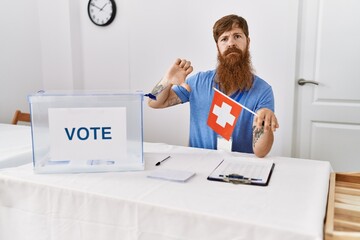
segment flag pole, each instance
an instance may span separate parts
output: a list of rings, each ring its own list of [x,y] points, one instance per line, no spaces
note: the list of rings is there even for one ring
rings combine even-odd
[[[235,103],[239,105],[243,108],[251,113],[256,116],[258,116],[255,112],[246,107],[238,102],[237,102],[231,98],[220,91],[214,87],[213,88],[214,90],[226,97]]]

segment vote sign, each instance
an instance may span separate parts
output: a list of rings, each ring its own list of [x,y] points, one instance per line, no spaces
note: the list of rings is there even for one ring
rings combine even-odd
[[[68,160],[72,161],[93,160],[113,160],[120,159],[127,152],[126,111],[126,107],[107,107],[103,108],[48,108],[50,141],[50,158],[54,161],[59,161]]]

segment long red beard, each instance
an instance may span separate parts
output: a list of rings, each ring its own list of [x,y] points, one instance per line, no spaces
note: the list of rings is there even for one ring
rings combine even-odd
[[[253,71],[250,54],[247,48],[244,54],[240,49],[236,48],[229,48],[224,52],[224,56],[218,53],[218,64],[217,68],[216,77],[217,82],[219,82],[220,88],[225,94],[229,95],[234,92],[238,90],[242,91],[244,90],[248,90],[251,88],[253,80]]]

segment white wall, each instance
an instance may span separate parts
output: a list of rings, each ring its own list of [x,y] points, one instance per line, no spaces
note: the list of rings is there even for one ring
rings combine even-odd
[[[216,48],[212,35],[212,27],[215,21],[223,15],[234,13],[244,16],[248,21],[250,29],[252,60],[258,75],[268,81],[273,87],[276,99],[276,110],[280,123],[280,128],[276,134],[276,141],[271,154],[289,156],[291,152],[292,126],[293,119],[292,115],[295,74],[295,59],[298,0],[285,1],[279,0],[265,1],[235,0],[223,1],[217,0],[181,1],[155,0],[151,1],[139,0],[117,0],[117,17],[110,26],[104,28],[95,26],[88,18],[86,11],[88,0],[51,0],[38,0],[38,8],[32,7],[33,22],[36,22],[36,13],[40,21],[29,26],[31,30],[32,45],[36,51],[36,57],[32,63],[37,66],[37,73],[17,76],[24,85],[27,78],[42,79],[41,87],[45,89],[125,89],[150,91],[176,57],[191,59],[195,72],[216,67]],[[145,140],[175,144],[187,145],[189,120],[188,104],[162,110],[149,109],[144,103],[144,130]],[[10,115],[10,109],[1,107],[1,116]],[[18,57],[31,58],[33,52],[25,52]],[[9,78],[16,78],[16,73],[10,70]],[[13,29],[7,28],[11,36]],[[10,56],[11,52],[7,50],[6,55]],[[26,91],[35,91],[28,87]],[[9,42],[13,39],[9,35]],[[26,68],[25,64],[19,68]],[[14,88],[11,92],[18,92]],[[1,121],[8,120],[2,117]],[[19,44],[25,44],[22,40]]]
[[[0,32],[1,30],[0,44],[0,122],[4,122],[9,123],[16,109],[21,109],[25,111],[29,111],[27,100],[27,94],[36,91],[42,87],[42,63],[40,53],[41,46],[40,41],[38,14],[37,4],[27,0],[19,0],[15,1],[2,1],[1,6],[4,10],[0,17]]]

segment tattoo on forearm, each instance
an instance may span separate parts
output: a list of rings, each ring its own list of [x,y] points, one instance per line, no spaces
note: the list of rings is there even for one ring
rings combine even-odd
[[[156,96],[162,92],[165,88],[160,82],[159,82],[153,89],[151,92],[152,95]]]
[[[264,126],[263,126],[259,129],[256,128],[256,126],[253,126],[253,147],[255,147],[255,145],[258,140],[264,132]]]
[[[155,86],[151,93],[152,95],[156,96],[160,93],[165,89],[163,85],[159,84]]]

